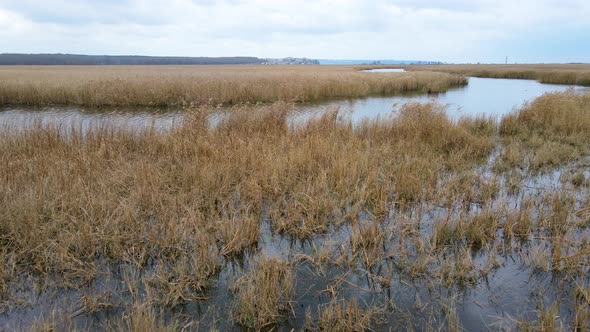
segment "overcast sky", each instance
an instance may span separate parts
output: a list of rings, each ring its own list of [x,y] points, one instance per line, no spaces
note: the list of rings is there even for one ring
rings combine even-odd
[[[59,0],[0,0],[0,52],[39,53],[114,54],[204,56],[231,56],[284,57],[288,56],[337,59],[391,59],[436,60],[448,62],[503,62],[506,55],[510,62],[590,62],[590,0],[390,0],[359,1],[351,0],[300,0],[292,1],[270,0],[170,0],[166,1],[134,0],[75,1]]]

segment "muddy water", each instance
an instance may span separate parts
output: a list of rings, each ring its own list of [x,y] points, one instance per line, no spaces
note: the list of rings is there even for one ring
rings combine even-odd
[[[301,121],[320,114],[326,110],[337,108],[346,113],[356,122],[366,119],[386,116],[401,105],[408,102],[428,102],[435,101],[448,106],[448,114],[455,118],[465,115],[475,115],[500,116],[547,92],[563,91],[571,87],[561,85],[543,84],[530,80],[488,79],[484,78],[469,78],[469,84],[465,87],[434,95],[416,95],[385,97],[381,96],[342,100],[325,101],[318,103],[296,105],[298,111],[293,120]],[[160,130],[167,130],[182,123],[183,114],[180,110],[172,109],[157,110],[149,109],[93,109],[77,107],[32,108],[22,107],[6,107],[0,110],[0,128],[24,128],[39,124],[55,124],[65,128],[75,126],[84,129],[109,125],[115,125],[136,128],[136,129],[153,128]],[[585,88],[575,87],[580,91]]]

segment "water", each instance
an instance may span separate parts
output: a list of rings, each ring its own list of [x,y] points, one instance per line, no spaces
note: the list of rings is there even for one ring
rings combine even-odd
[[[313,112],[322,109],[338,108],[344,111],[350,111],[353,122],[357,122],[365,118],[373,118],[390,114],[394,109],[408,102],[437,102],[447,106],[449,115],[454,118],[465,116],[477,116],[482,115],[486,116],[499,117],[548,92],[564,91],[572,87],[563,85],[545,84],[530,80],[496,79],[471,77],[467,86],[439,94],[383,97],[382,96],[333,101],[314,105],[305,105],[299,106],[309,112]],[[588,88],[574,87],[575,90],[582,91]]]
[[[527,102],[548,92],[564,91],[570,88],[564,85],[544,84],[531,80],[469,78],[469,85],[436,95],[378,96],[364,98],[333,100],[310,104],[301,104],[296,106],[298,111],[296,121],[304,120],[322,113],[326,110],[337,108],[345,112],[350,112],[351,119],[355,123],[367,118],[383,117],[391,113],[395,108],[408,102],[438,102],[448,106],[448,114],[454,118],[466,115],[474,116],[481,115],[497,117],[510,112]],[[125,126],[139,129],[152,127],[161,130],[167,130],[182,123],[183,113],[179,110],[162,110],[156,111],[148,109],[92,109],[76,107],[29,108],[25,107],[10,107],[0,110],[0,128],[25,128],[37,124],[56,124],[66,128],[73,126],[79,126],[83,129],[110,125]],[[574,87],[575,90],[587,90],[587,88]],[[394,70],[398,69],[377,69],[372,71]]]
[[[182,122],[183,116],[181,112],[177,110],[155,110],[131,108],[119,109],[114,108],[104,109],[89,109],[77,107],[50,107],[36,108],[14,107],[0,110],[0,128],[25,128],[37,125],[58,125],[63,128],[79,127],[83,130],[94,127],[110,126],[110,125],[140,129],[153,127],[157,129],[164,130],[172,128],[178,125]]]
[[[394,73],[405,72],[406,70],[402,68],[380,68],[378,69],[373,69],[361,70],[364,72],[383,73]]]

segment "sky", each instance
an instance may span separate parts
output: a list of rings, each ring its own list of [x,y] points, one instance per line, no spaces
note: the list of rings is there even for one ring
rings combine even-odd
[[[358,1],[354,0],[268,0],[170,0],[166,1],[136,0],[75,1],[57,0],[0,0],[0,53],[52,53],[180,56],[252,56],[274,58],[291,56],[324,59],[376,59],[433,60],[454,63],[504,63],[506,56],[509,63],[590,62],[590,0],[389,0]]]

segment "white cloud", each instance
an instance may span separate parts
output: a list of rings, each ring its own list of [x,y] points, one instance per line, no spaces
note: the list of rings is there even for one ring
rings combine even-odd
[[[232,55],[251,55],[264,57],[303,56],[322,58],[387,58],[440,59],[446,61],[489,61],[504,53],[503,45],[528,36],[563,29],[590,33],[590,1],[520,0],[475,1],[457,0],[444,1],[410,0],[341,1],[329,0],[270,1],[256,0],[194,1],[188,0],[154,1],[146,0],[108,1],[22,0],[0,0],[0,52],[62,52],[96,54],[135,54],[213,56]]]

